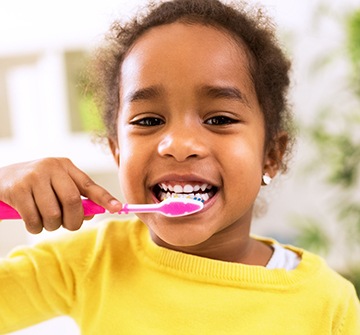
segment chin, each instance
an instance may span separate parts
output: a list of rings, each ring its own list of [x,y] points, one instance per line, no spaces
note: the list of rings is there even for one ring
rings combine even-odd
[[[201,220],[196,215],[179,218],[167,218],[160,215],[156,217],[152,214],[138,214],[139,218],[146,224],[150,232],[153,241],[158,245],[171,249],[175,249],[183,247],[193,247],[198,246],[210,239],[216,232],[212,230],[210,226],[206,225],[200,224]]]
[[[193,230],[189,230],[185,232],[174,231],[168,232],[155,231],[150,230],[151,235],[153,240],[156,244],[167,248],[176,250],[180,248],[189,248],[199,246],[203,243],[210,239],[209,232],[194,232]]]

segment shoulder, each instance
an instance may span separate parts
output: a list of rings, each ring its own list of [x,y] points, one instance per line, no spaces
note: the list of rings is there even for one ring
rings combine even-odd
[[[320,300],[331,305],[346,309],[346,305],[351,301],[357,301],[357,295],[353,284],[328,265],[325,259],[309,251],[290,245],[284,245],[284,247],[300,255],[301,259],[298,267],[298,271],[303,272],[306,276],[304,281],[304,285],[308,285],[312,287],[311,294],[318,298]]]
[[[360,303],[354,285],[330,267],[327,264],[322,258],[307,251],[303,251],[302,259],[300,266],[302,262],[306,264],[316,264],[309,276],[309,286],[311,289],[308,294],[308,298],[315,302],[316,308],[324,313],[332,315],[333,321],[333,334],[359,334],[360,328]]]
[[[285,249],[291,250],[301,256],[300,257],[299,270],[304,272],[308,274],[308,278],[312,281],[313,284],[317,286],[319,293],[323,292],[330,293],[331,297],[342,299],[345,292],[352,294],[354,290],[353,284],[342,276],[336,271],[328,265],[325,259],[313,253],[303,249],[290,245],[284,245]]]
[[[292,245],[282,244],[273,239],[260,237],[254,237],[257,239],[269,245],[280,245],[286,250],[291,251],[297,255],[300,261],[296,268],[287,272],[289,278],[291,278],[293,284],[304,286],[311,286],[313,294],[317,294],[342,300],[346,291],[351,296],[354,292],[353,284],[343,277],[328,265],[323,258],[313,253],[298,247]]]

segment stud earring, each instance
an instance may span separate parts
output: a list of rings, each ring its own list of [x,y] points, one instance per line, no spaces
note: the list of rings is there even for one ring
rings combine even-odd
[[[263,174],[262,179],[263,185],[269,185],[271,183],[272,179],[268,173],[264,173],[264,176]]]

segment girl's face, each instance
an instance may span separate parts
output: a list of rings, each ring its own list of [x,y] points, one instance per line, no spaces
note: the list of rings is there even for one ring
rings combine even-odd
[[[264,120],[249,72],[249,63],[245,52],[231,36],[224,32],[208,26],[175,23],[151,29],[136,42],[127,55],[121,68],[120,105],[118,124],[118,143],[111,144],[119,163],[119,177],[124,196],[129,203],[155,203],[174,193],[199,194],[205,201],[204,210],[196,214],[179,218],[169,218],[155,214],[143,214],[139,216],[150,230],[153,240],[158,244],[180,250],[194,249],[236,239],[240,236],[248,236],[253,205],[259,190],[267,159],[264,155]]]

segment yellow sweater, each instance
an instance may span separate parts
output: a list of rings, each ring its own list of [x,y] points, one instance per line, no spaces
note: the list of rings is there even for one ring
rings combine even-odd
[[[266,269],[262,267],[228,263],[180,253],[159,247],[153,243],[146,228],[141,222],[135,220],[126,222],[107,222],[98,227],[68,234],[63,238],[41,244],[33,248],[19,249],[0,262],[0,333],[4,334],[59,315],[68,315],[75,319],[84,335],[142,334],[179,334],[183,335],[200,334],[266,334],[317,335],[342,334],[353,335],[360,334],[360,320],[359,303],[352,285],[327,267],[321,259],[310,253],[291,247],[296,252],[301,254],[302,260],[297,269],[291,271]]]

